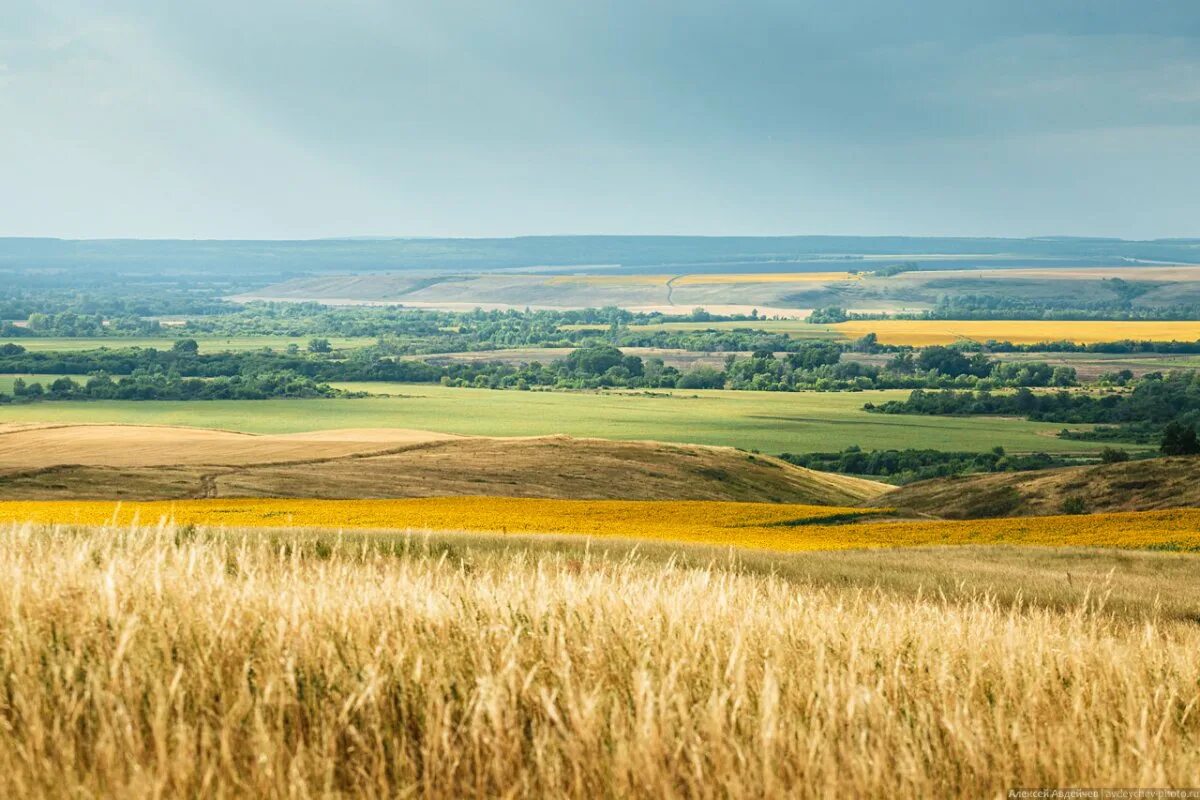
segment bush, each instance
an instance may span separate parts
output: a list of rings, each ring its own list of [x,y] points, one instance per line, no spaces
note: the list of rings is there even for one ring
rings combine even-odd
[[[1108,464],[1126,462],[1130,460],[1130,455],[1126,450],[1110,447],[1106,447],[1101,450],[1100,456],[1102,463]]]
[[[1063,499],[1059,509],[1065,514],[1074,515],[1084,514],[1086,511],[1086,505],[1084,499],[1079,496],[1071,496]]]

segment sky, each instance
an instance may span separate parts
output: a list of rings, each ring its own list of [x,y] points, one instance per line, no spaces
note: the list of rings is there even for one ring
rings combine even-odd
[[[742,0],[735,2],[644,0],[512,0],[491,2],[380,0],[4,0],[0,21],[0,235],[82,238],[316,238],[340,236],[495,236],[537,234],[725,234],[1092,235],[1140,238],[1200,236],[1200,9],[1195,0]]]

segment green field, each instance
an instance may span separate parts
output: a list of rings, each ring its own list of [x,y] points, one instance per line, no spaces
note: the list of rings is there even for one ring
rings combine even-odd
[[[304,349],[312,337],[258,336],[227,337],[211,336],[191,337],[107,337],[81,338],[51,337],[41,338],[33,337],[11,340],[29,351],[68,351],[89,350],[101,348],[118,349],[137,347],[169,350],[179,338],[195,338],[202,352],[248,351],[266,348],[281,350],[293,343]],[[351,349],[373,344],[376,340],[370,337],[326,337],[334,349]]]
[[[803,339],[842,339],[847,338],[835,329],[825,325],[811,324],[804,320],[792,319],[770,320],[703,322],[669,322],[658,324],[629,326],[630,330],[643,331],[690,331],[750,329],[772,333],[787,334],[792,338]]]
[[[867,414],[862,404],[906,397],[907,391],[879,391],[848,393],[783,393],[715,391],[680,391],[652,396],[629,393],[528,392],[449,388],[435,384],[337,384],[344,388],[392,395],[355,399],[164,402],[109,401],[41,403],[0,407],[0,421],[97,422],[185,425],[266,433],[282,433],[334,428],[413,428],[473,435],[523,436],[557,434],[627,440],[655,440],[736,446],[768,453],[830,451],[857,444],[865,449],[909,447],[982,451],[1001,444],[1010,451],[1080,452],[1097,450],[1102,445],[1061,440],[1052,436],[1062,425],[993,417],[940,417]]]
[[[759,320],[699,322],[667,322],[655,324],[628,325],[628,330],[645,332],[650,331],[684,332],[710,330],[751,330],[785,334],[792,338],[826,340],[847,338],[830,326],[808,323],[804,320],[790,319],[781,319],[771,320],[761,319]],[[564,330],[608,330],[608,326],[596,324],[562,325]]]

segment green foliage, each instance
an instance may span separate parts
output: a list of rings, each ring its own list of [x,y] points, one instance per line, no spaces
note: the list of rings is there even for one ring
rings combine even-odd
[[[1086,513],[1086,504],[1084,498],[1077,496],[1068,496],[1063,499],[1060,505],[1060,509],[1063,514],[1072,515],[1078,515]]]
[[[1130,460],[1130,455],[1127,450],[1110,447],[1106,447],[1101,450],[1100,456],[1102,463],[1109,464],[1126,462]]]
[[[1035,393],[1023,387],[1012,393],[994,394],[987,391],[948,391],[932,392],[916,390],[904,401],[893,401],[867,410],[883,413],[950,415],[1016,415],[1039,421],[1074,423],[1147,423],[1165,425],[1181,413],[1200,412],[1200,378],[1194,370],[1170,372],[1167,376],[1151,372],[1135,382],[1133,392],[1069,392]]]
[[[807,320],[810,324],[833,324],[845,322],[851,318],[843,307],[830,306],[829,307],[819,308],[813,310]]]
[[[878,450],[864,451],[856,446],[837,452],[822,452],[802,454],[785,453],[780,457],[799,466],[824,471],[881,478],[899,484],[960,474],[1023,471],[1075,465],[1083,462],[1077,459],[1051,456],[1042,452],[1026,455],[1008,455],[1002,446],[987,452],[947,451],[931,449]]]
[[[184,378],[174,375],[141,373],[115,380],[106,375],[95,375],[82,384],[69,377],[56,378],[47,388],[37,381],[28,384],[19,379],[13,383],[13,397],[20,402],[47,400],[260,400],[276,398],[299,398],[342,397],[351,395],[292,372],[281,371],[260,373],[248,376],[221,377],[212,379]]]
[[[1160,451],[1165,455],[1191,455],[1200,454],[1200,440],[1197,436],[1195,426],[1179,421],[1173,421],[1166,425],[1163,431],[1160,447]]]

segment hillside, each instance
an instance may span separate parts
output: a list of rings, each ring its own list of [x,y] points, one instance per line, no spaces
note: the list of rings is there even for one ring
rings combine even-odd
[[[909,484],[870,500],[869,505],[889,507],[946,518],[973,518],[999,516],[1029,516],[1062,514],[1066,498],[1078,498],[1082,503],[1082,510],[1087,513],[1145,510],[1200,506],[1200,458],[1179,457],[1028,472],[998,473],[935,479]]]
[[[400,498],[456,495],[565,498],[717,500],[845,505],[859,504],[887,488],[881,483],[801,469],[773,458],[727,448],[548,436],[518,439],[449,436],[410,431],[329,431],[290,436],[256,436],[180,428],[125,426],[61,426],[0,432],[0,499],[172,499],[198,497]]]

